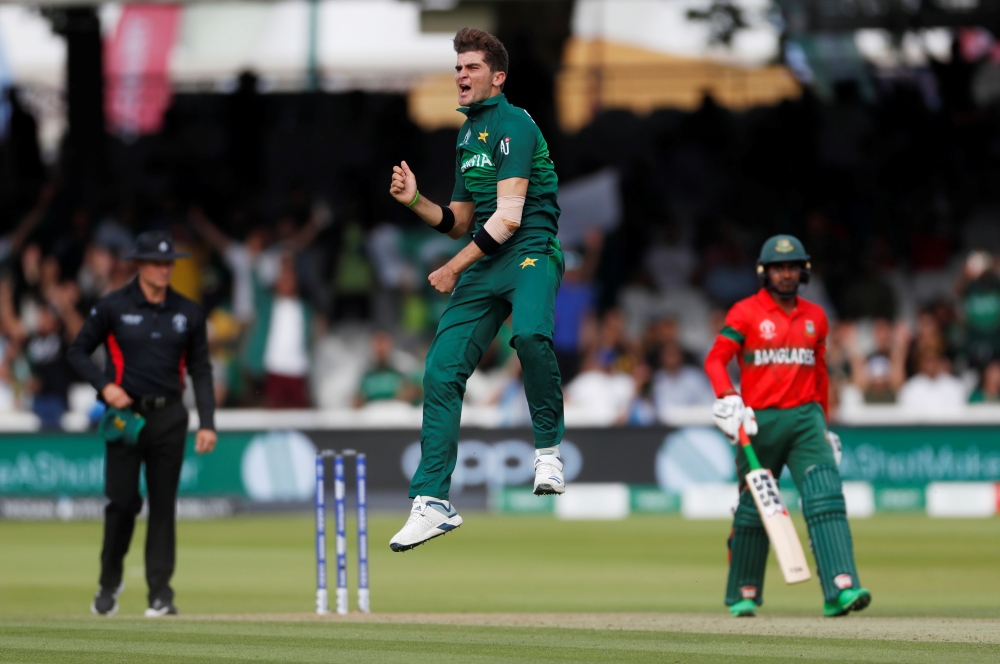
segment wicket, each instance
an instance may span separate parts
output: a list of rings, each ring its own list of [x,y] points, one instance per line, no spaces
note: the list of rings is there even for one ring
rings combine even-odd
[[[368,560],[366,475],[366,455],[352,450],[321,450],[316,457],[316,491],[315,495],[317,578],[316,608],[317,614],[329,614],[326,557],[327,548],[326,541],[325,484],[324,479],[326,458],[334,457],[335,539],[337,573],[336,610],[338,614],[347,614],[349,608],[347,578],[347,544],[346,540],[345,475],[344,456],[354,456],[356,461],[357,501],[358,581],[358,607],[361,612],[370,613]]]

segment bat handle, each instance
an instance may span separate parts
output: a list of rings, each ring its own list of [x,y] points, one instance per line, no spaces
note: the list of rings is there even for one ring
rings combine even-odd
[[[762,467],[750,442],[750,439],[742,425],[739,427],[739,441],[741,446],[748,461],[751,470],[757,470],[762,468]]]

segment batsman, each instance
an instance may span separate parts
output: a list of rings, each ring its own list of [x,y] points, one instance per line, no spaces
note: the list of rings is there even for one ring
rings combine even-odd
[[[534,494],[561,494],[566,489],[558,446],[564,433],[562,390],[553,344],[554,302],[565,267],[557,237],[558,225],[557,178],[545,139],[526,111],[508,103],[502,91],[507,76],[508,56],[503,44],[494,36],[479,29],[464,28],[453,39],[457,58],[455,75],[460,111],[467,116],[456,141],[455,184],[450,205],[439,206],[420,194],[415,176],[405,161],[394,167],[389,193],[434,229],[456,240],[473,230],[472,240],[446,264],[427,277],[434,289],[451,295],[426,359],[420,464],[411,482],[412,509],[405,526],[389,541],[392,551],[405,551],[461,526],[463,520],[449,500],[451,477],[456,465],[459,427],[466,382],[508,316],[512,316],[513,334],[510,342],[521,362],[525,390],[534,429],[535,457]]]
[[[811,263],[802,243],[791,235],[778,235],[764,242],[756,268],[761,290],[732,307],[704,365],[718,398],[713,407],[714,422],[735,445],[741,428],[749,435],[760,464],[778,477],[786,464],[800,493],[824,599],[824,616],[840,616],[866,608],[872,599],[869,591],[861,587],[854,560],[853,547],[839,472],[840,439],[826,428],[829,381],[825,353],[829,325],[823,309],[799,296],[800,287],[809,282]],[[740,497],[729,542],[730,563],[725,602],[734,616],[753,616],[763,601],[762,593],[769,541],[759,513],[744,479],[750,467],[742,448],[737,446],[736,460],[740,481]],[[735,355],[740,369],[742,394],[733,387],[726,366]]]

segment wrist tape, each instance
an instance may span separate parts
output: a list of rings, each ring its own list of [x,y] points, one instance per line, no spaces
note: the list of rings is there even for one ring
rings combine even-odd
[[[507,241],[520,226],[525,200],[525,196],[502,196],[498,197],[496,210],[473,239],[486,255],[494,255],[503,243]]]

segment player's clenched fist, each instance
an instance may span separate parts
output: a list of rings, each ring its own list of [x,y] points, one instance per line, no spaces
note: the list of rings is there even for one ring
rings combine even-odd
[[[415,177],[405,161],[402,161],[400,165],[393,167],[393,173],[390,188],[390,194],[399,202],[405,205],[410,205],[415,199],[417,192],[417,185]]]
[[[446,264],[429,275],[428,279],[431,285],[438,291],[442,293],[450,293],[453,291],[458,279],[458,274]]]

